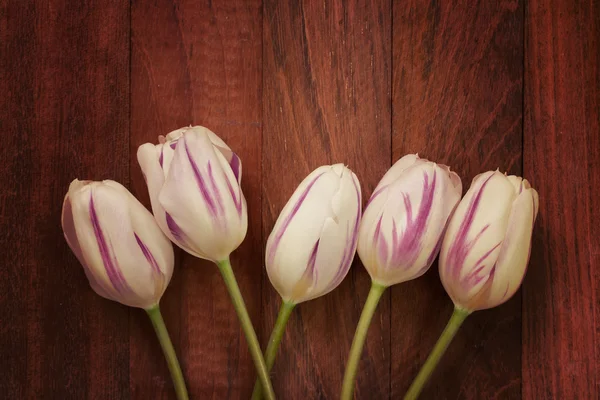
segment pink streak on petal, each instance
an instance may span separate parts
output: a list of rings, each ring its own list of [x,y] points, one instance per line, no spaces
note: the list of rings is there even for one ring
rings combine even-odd
[[[388,257],[388,244],[384,236],[381,231],[381,226],[383,217],[383,213],[380,217],[376,227],[375,234],[375,238],[377,246],[379,260],[381,265],[387,265]]]
[[[408,267],[412,266],[418,257],[422,246],[423,237],[426,231],[427,225],[432,208],[436,188],[437,176],[435,169],[432,180],[429,184],[429,176],[424,172],[423,189],[423,195],[416,216],[413,216],[412,207],[410,198],[407,194],[403,193],[403,197],[407,218],[406,227],[401,234],[401,238],[398,243],[394,245],[393,256],[391,265],[400,265]]]
[[[194,174],[195,179],[199,190],[203,198],[207,205],[208,210],[210,211],[211,215],[216,216],[218,213],[215,203],[208,190],[205,180],[200,172],[198,167],[193,159],[186,142],[185,139],[183,142],[186,153]]]
[[[467,243],[467,236],[474,219],[476,213],[484,190],[489,181],[494,175],[490,175],[482,184],[477,193],[471,200],[457,233],[452,243],[447,256],[447,266],[446,266],[457,280],[461,269],[466,267],[464,264],[466,258],[472,247],[478,240],[488,227],[488,225],[485,226],[470,243]]]
[[[505,299],[510,287],[510,283],[509,285],[508,283],[505,291],[503,295],[502,294],[502,299]]]
[[[283,235],[287,229],[293,218],[296,214],[300,208],[307,196],[313,186],[316,182],[325,172],[323,172],[315,177],[307,186],[304,190],[289,214],[286,216],[284,221],[281,225],[278,232],[276,233],[268,255],[268,263],[270,264],[274,260],[277,249]]]
[[[316,268],[316,261],[319,247],[320,239],[315,243],[315,244],[311,253],[307,266],[307,270],[306,270],[310,275],[312,277],[312,281],[313,285],[316,282],[318,271]]]
[[[68,244],[82,266],[92,288],[99,294],[107,298],[113,298],[110,294],[110,288],[105,285],[102,281],[96,279],[96,277],[91,269],[86,262],[77,237],[72,211],[72,206],[69,197],[66,196],[63,204],[62,225],[64,236]]]
[[[118,293],[123,293],[131,290],[123,275],[113,254],[112,249],[105,237],[102,228],[98,219],[94,204],[93,196],[90,196],[89,211],[90,218],[93,228],[98,247],[107,275],[113,286]]]
[[[240,159],[236,154],[232,152],[232,157],[230,161],[230,166],[235,177],[239,184],[240,178],[241,166]]]
[[[368,202],[365,208],[369,206],[373,200],[381,194],[384,190],[388,188],[388,185],[386,185],[378,189],[373,193]]]
[[[476,261],[475,265],[479,265],[495,250],[502,244],[502,241],[498,243],[493,247],[485,253]]]
[[[159,266],[155,258],[152,253],[149,249],[136,233],[134,233],[135,238],[142,252],[150,265],[155,272],[160,273],[161,273],[160,267]]]
[[[242,202],[241,189],[238,185],[237,190],[237,196],[235,193],[234,189],[231,184],[231,183],[224,174],[223,178],[227,182],[228,190],[233,200],[239,217],[243,216],[242,215]]]
[[[218,188],[212,169],[212,165],[210,161],[208,161],[207,166],[208,173],[211,187],[218,210],[218,215],[225,215],[224,205],[221,196],[221,194]]]
[[[358,230],[362,214],[360,192],[355,180],[353,179],[357,201],[358,208],[357,213],[352,230],[350,231],[349,223],[347,224],[346,235],[346,244],[341,261],[335,276],[327,288],[326,292],[338,286],[341,281],[346,275],[351,265],[354,255],[358,238]]]

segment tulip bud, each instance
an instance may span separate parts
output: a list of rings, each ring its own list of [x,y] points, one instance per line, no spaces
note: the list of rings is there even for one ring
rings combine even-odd
[[[179,129],[168,134],[165,138],[161,136],[158,145],[147,143],[138,148],[137,158],[146,180],[155,217],[163,232],[177,245],[192,255],[216,262],[225,260],[243,242],[247,229],[247,215],[246,202],[241,189],[241,162],[238,156],[215,134],[206,128],[199,126]]]
[[[508,300],[518,289],[522,281],[529,258],[532,232],[538,209],[538,194],[530,185],[528,181],[516,176],[507,176],[497,171],[490,171],[476,176],[469,190],[459,205],[449,224],[443,243],[439,261],[441,282],[457,307],[472,311],[494,307]]]
[[[361,189],[356,175],[342,164],[319,167],[304,179],[281,212],[268,239],[266,249],[266,269],[271,282],[284,301],[297,304],[326,294],[338,286],[346,275],[349,269],[355,253],[358,227],[361,216]]]
[[[103,297],[130,306],[148,309],[157,305],[169,282],[173,271],[174,259],[172,245],[157,225],[152,215],[130,192],[119,183],[109,180],[98,182],[73,180],[64,199],[62,214],[62,226],[66,241],[82,265],[93,290]]]
[[[395,163],[382,178],[372,195],[367,206],[360,226],[358,244],[358,254],[374,282],[384,286],[389,286],[419,277],[427,271],[437,255],[447,220],[460,200],[462,185],[459,176],[444,165],[436,164],[415,155],[406,155]]]

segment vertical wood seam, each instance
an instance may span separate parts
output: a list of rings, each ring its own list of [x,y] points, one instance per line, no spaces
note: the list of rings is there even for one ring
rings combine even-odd
[[[130,0],[128,10],[129,35],[128,40],[128,87],[128,124],[127,147],[126,154],[131,158],[131,145],[132,127],[133,123],[132,118],[132,104],[133,100],[132,89],[132,27],[133,22],[132,13],[132,0]],[[127,336],[129,339],[129,345],[127,351],[127,362],[126,366],[127,370],[127,388],[126,392],[130,400],[132,398],[131,375],[131,331],[130,327],[131,321],[131,313],[139,310],[131,308],[130,307],[127,314]],[[128,170],[127,173],[128,179],[127,186],[131,191],[132,177],[131,161],[129,158],[127,165]]]
[[[261,68],[260,99],[261,105],[260,109],[261,111],[260,120],[261,124],[260,133],[260,185],[261,189],[260,196],[260,232],[261,256],[260,263],[261,263],[259,284],[260,296],[260,300],[259,319],[257,327],[259,343],[263,343],[265,335],[262,328],[265,315],[265,311],[264,280],[269,278],[266,275],[266,270],[262,264],[265,257],[265,246],[264,219],[263,221],[264,211],[264,207],[263,202],[264,194],[263,190],[264,186],[264,153],[265,149],[264,142],[264,128],[265,124],[264,117],[264,97],[265,77],[264,72],[265,68],[264,61],[265,26],[264,22],[265,18],[265,2],[262,0],[260,9],[261,9],[260,37],[261,47],[261,58],[260,62]]]
[[[394,133],[394,122],[393,124],[394,116],[394,33],[394,0],[390,1],[390,7],[389,11],[390,15],[390,27],[389,36],[390,40],[389,53],[390,66],[389,77],[389,109],[390,127],[389,132],[390,136],[389,161],[389,166],[393,165]],[[388,400],[392,400],[392,338],[391,336],[393,315],[392,292],[392,288],[385,293],[389,304],[388,323],[388,327],[390,334],[388,345],[389,362],[388,369]]]
[[[523,0],[522,31],[522,89],[521,98],[522,102],[521,107],[521,159],[521,172],[523,177],[525,177],[525,129],[526,122],[525,124],[526,84],[526,58],[528,45],[527,34],[527,17],[528,13],[527,6],[527,0]],[[525,313],[524,306],[525,296],[523,295],[524,289],[524,285],[521,289],[521,341],[520,345],[521,351],[521,366],[520,393],[522,399],[524,394],[523,375],[524,342],[523,338],[526,333],[526,327],[523,321]]]
[[[521,77],[522,78],[521,83],[521,173],[524,178],[525,176],[525,95],[527,74],[525,72],[527,65],[527,0],[523,0],[523,16],[521,17],[522,23],[523,47],[522,45],[523,59]],[[523,322],[525,297],[522,293],[524,288],[521,288],[521,367],[521,379],[520,386],[521,398],[523,398],[523,356],[524,354],[523,337],[526,333],[525,325]]]

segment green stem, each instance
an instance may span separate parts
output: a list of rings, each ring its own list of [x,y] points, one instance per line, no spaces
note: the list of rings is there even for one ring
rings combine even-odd
[[[146,310],[147,313],[151,321],[161,346],[169,368],[178,400],[189,400],[184,378],[177,357],[177,356],[171,341],[158,304],[155,306]]]
[[[458,308],[455,308],[452,315],[440,337],[417,376],[412,383],[403,400],[413,400],[417,399],[423,387],[428,380],[442,356],[464,321],[470,313],[470,311]]]
[[[267,348],[265,352],[265,360],[268,371],[272,369],[283,334],[288,320],[295,306],[294,303],[283,301],[282,305],[281,305],[277,319],[269,340]],[[257,379],[252,395],[252,400],[258,400],[262,399],[262,387],[260,381]]]
[[[266,392],[266,398],[269,400],[274,400],[275,396],[259,343],[241,293],[233,272],[229,259],[217,263],[231,298],[247,340],[249,349],[255,365],[259,379]]]
[[[343,400],[352,400],[358,366],[361,356],[367,332],[377,305],[382,295],[387,287],[373,281],[366,301],[358,323],[352,344],[344,376],[341,398]]]

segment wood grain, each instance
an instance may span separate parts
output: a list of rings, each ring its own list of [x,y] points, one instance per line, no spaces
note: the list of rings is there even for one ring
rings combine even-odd
[[[262,260],[261,251],[261,174],[261,65],[261,1],[224,0],[208,2],[159,0],[154,2],[136,1],[132,2],[132,31],[131,170],[136,194],[147,198],[146,189],[135,156],[138,146],[145,142],[155,142],[158,136],[187,125],[204,125],[222,137],[243,161],[243,188],[248,202],[249,227],[246,241],[232,257],[233,266],[255,326],[259,326]],[[181,253],[174,280],[163,301],[168,328],[173,336],[192,398],[249,398],[255,374],[244,336],[216,265]],[[134,320],[137,327],[132,327],[131,390],[135,398],[171,398],[174,394],[168,372],[150,326],[145,320]]]
[[[96,1],[89,4],[55,1],[50,4],[31,1],[2,1],[0,7],[0,122],[4,143],[0,150],[1,219],[2,275],[0,282],[0,307],[2,314],[0,329],[0,392],[8,398],[52,398],[71,399],[94,398],[128,398],[127,384],[128,334],[128,308],[98,297],[89,287],[82,268],[65,243],[60,226],[60,213],[64,196],[72,179],[116,179],[128,184],[129,35],[128,6],[121,1]]]
[[[363,197],[367,199],[379,179],[390,164],[390,42],[391,26],[390,3],[370,1],[294,2],[265,1],[263,37],[264,70],[263,193],[263,232],[266,240],[280,211],[300,181],[313,170],[323,164],[344,163],[357,172],[363,188]],[[280,398],[334,399],[339,397],[344,368],[355,327],[369,288],[369,278],[362,267],[356,262],[349,275],[338,289],[326,296],[298,306],[289,321],[272,375],[274,387]],[[356,398],[386,398],[389,390],[389,299],[387,295],[382,301],[370,330],[357,384]],[[271,331],[281,301],[264,273],[262,336],[264,345]]]
[[[599,266],[600,242],[600,215],[598,209],[598,189],[600,185],[600,70],[600,7],[597,2],[550,1],[532,0],[528,3],[525,43],[525,172],[540,194],[540,212],[535,233],[529,272],[525,280],[523,310],[523,397],[534,399],[575,398],[596,399],[600,397],[600,283]]]
[[[240,0],[66,1],[0,0],[0,128],[4,141],[0,151],[0,316],[0,394],[13,399],[175,399],[172,383],[159,346],[145,313],[102,299],[91,290],[78,263],[64,241],[60,227],[60,208],[71,179],[118,179],[149,206],[147,192],[135,156],[138,146],[189,123],[204,125],[218,133],[243,158],[243,188],[248,200],[250,223],[247,239],[233,257],[235,271],[263,346],[274,323],[279,300],[264,271],[262,249],[280,210],[302,178],[319,165],[344,162],[360,176],[365,200],[390,164],[410,151],[449,165],[462,176],[465,190],[476,173],[495,168],[523,174],[540,193],[540,211],[534,235],[530,266],[521,294],[497,309],[475,313],[463,326],[421,398],[428,399],[594,399],[600,397],[600,191],[600,7],[597,1],[542,0],[489,2],[337,0],[313,1]],[[242,332],[216,267],[178,251],[175,275],[161,305],[193,398],[248,398],[256,376]],[[272,376],[276,391],[281,399],[337,399],[352,336],[368,291],[369,278],[358,260],[341,286],[326,297],[299,305],[290,320]],[[382,300],[367,338],[355,394],[360,399],[400,398],[427,356],[450,314],[452,304],[440,286],[436,265],[421,279],[392,288]]]
[[[409,1],[393,3],[393,161],[408,153],[416,153],[425,158],[448,165],[461,176],[465,191],[476,174],[495,168],[517,174],[521,172],[522,144],[523,6],[518,2],[440,2]],[[507,399],[520,397],[521,381],[520,294],[506,304],[493,310],[475,313],[463,325],[422,394],[423,399]],[[392,288],[391,353],[391,399],[402,396],[416,375],[450,317],[452,305],[440,282],[436,263],[424,277]]]

